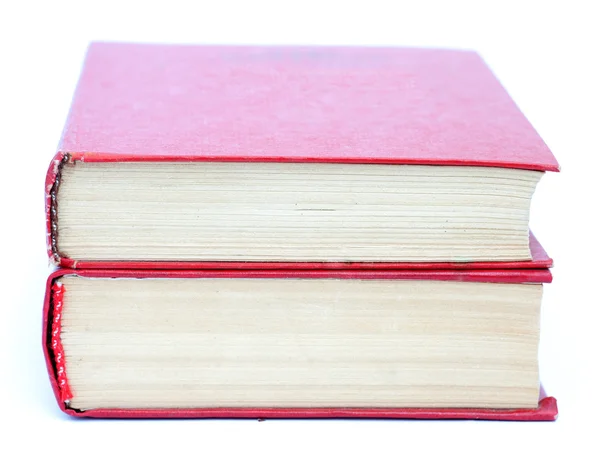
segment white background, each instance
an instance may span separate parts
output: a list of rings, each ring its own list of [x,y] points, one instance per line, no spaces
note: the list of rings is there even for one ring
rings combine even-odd
[[[0,471],[19,470],[166,470],[212,468],[251,470],[377,469],[549,470],[562,469],[598,470],[599,370],[598,248],[600,132],[600,36],[596,1],[408,2],[314,2],[218,1],[184,3],[172,0],[160,2],[64,2],[55,0],[42,2],[3,2],[0,8],[0,150],[2,157],[0,238],[3,272],[1,276],[0,379]],[[41,350],[41,317],[44,283],[49,270],[46,262],[43,187],[46,166],[54,154],[88,41],[107,40],[198,43],[418,45],[476,49],[480,52],[558,158],[563,172],[545,176],[535,195],[532,213],[532,228],[555,260],[554,282],[545,289],[540,356],[542,380],[548,392],[558,398],[560,415],[556,423],[539,423],[310,420],[300,421],[207,420],[165,421],[74,420],[58,411],[47,378]]]

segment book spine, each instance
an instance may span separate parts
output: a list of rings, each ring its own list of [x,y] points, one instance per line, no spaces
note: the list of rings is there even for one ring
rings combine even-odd
[[[57,235],[58,231],[57,222],[57,198],[58,188],[60,184],[61,169],[70,159],[69,153],[60,153],[59,151],[51,162],[46,175],[45,188],[46,235],[47,243],[47,252],[51,263],[57,266],[61,266],[61,259],[58,251],[57,242]]]
[[[63,298],[65,291],[65,285],[59,282],[55,282],[52,286],[52,313],[51,336],[51,347],[54,358],[54,363],[60,399],[61,402],[68,404],[72,398],[72,393],[69,386],[66,372],[65,355],[61,339],[61,326],[62,316]]]

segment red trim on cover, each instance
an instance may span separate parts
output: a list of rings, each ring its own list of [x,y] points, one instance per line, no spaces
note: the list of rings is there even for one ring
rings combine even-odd
[[[467,166],[512,168],[537,171],[560,171],[558,163],[547,164],[524,162],[517,163],[509,159],[489,161],[482,158],[475,164],[460,158],[454,159],[436,159],[401,157],[364,157],[360,156],[350,157],[346,156],[334,157],[309,156],[247,155],[161,155],[121,154],[101,152],[92,152],[70,151],[73,161],[93,163],[122,162],[244,162],[267,163],[313,163],[338,164],[404,165]]]
[[[526,283],[551,283],[553,274],[547,269],[499,270],[440,270],[434,271],[430,270],[376,271],[313,270],[309,271],[285,270],[159,270],[109,269],[60,269],[49,276],[55,279],[64,276],[100,277],[115,278],[275,278],[340,279],[389,280],[427,280],[517,284]]]
[[[279,418],[299,419],[306,418],[350,418],[393,419],[463,419],[486,420],[523,421],[554,421],[558,414],[556,398],[546,397],[539,401],[538,408],[526,409],[496,409],[474,408],[235,408],[165,409],[94,409],[85,411],[63,410],[68,414],[79,417],[108,418],[250,418],[254,419]]]
[[[60,394],[60,400],[63,402],[69,402],[73,396],[68,383],[66,372],[65,355],[61,340],[61,326],[63,299],[65,288],[63,284],[59,282],[55,282],[52,286],[52,314],[51,337],[51,346],[54,357],[54,365],[56,373],[58,387]]]

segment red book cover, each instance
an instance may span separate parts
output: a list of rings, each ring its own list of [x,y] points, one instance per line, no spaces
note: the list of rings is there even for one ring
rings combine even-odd
[[[470,419],[521,421],[551,421],[556,419],[558,413],[556,400],[541,389],[538,407],[534,409],[433,408],[217,408],[129,409],[95,409],[80,411],[69,408],[67,400],[71,398],[60,337],[60,324],[62,305],[62,286],[56,283],[61,277],[74,274],[86,277],[131,278],[237,278],[341,278],[425,280],[458,280],[468,282],[511,283],[550,283],[552,278],[549,270],[541,269],[498,271],[471,270],[455,271],[280,271],[148,271],[124,270],[79,270],[61,269],[48,277],[44,305],[42,343],[51,385],[60,408],[69,415],[82,417],[141,418],[353,418]]]
[[[214,269],[256,269],[271,268],[294,269],[392,269],[485,268],[548,267],[552,263],[534,239],[531,244],[534,261],[455,263],[279,263],[110,261],[76,261],[58,254],[54,219],[56,193],[62,162],[189,161],[288,162],[489,166],[557,172],[559,166],[551,152],[477,53],[468,51],[351,47],[261,47],[158,45],[95,43],[89,49],[59,147],[46,178],[46,202],[49,257],[64,267],[93,268],[110,267]]]

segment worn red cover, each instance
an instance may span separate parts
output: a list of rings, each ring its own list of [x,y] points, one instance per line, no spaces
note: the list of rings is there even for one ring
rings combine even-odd
[[[60,409],[71,416],[107,418],[381,418],[444,419],[471,419],[529,421],[551,421],[556,419],[558,413],[556,400],[541,389],[538,408],[534,409],[404,408],[210,408],[188,409],[97,409],[82,411],[71,409],[65,401],[68,390],[67,377],[63,371],[61,345],[52,344],[59,338],[60,324],[60,308],[62,301],[56,283],[62,276],[75,275],[89,277],[117,277],[186,278],[209,277],[229,278],[236,277],[269,278],[279,277],[326,278],[409,279],[442,280],[459,280],[475,282],[506,283],[546,283],[552,281],[549,270],[473,271],[146,271],[124,270],[75,270],[63,269],[51,274],[48,279],[44,304],[42,343],[51,384]]]
[[[65,267],[210,268],[333,268],[382,268],[402,269],[543,267],[551,265],[546,255],[544,264],[528,262],[457,264],[398,264],[328,263],[324,264],[206,263],[100,262],[74,261],[58,254],[52,220],[53,194],[64,161],[106,162],[123,161],[225,161],[349,163],[496,166],[554,172],[560,168],[554,156],[476,52],[450,50],[409,48],[262,46],[208,46],[93,43],[89,49],[58,150],[48,172],[46,182],[48,253],[54,262]]]
[[[497,166],[545,171],[558,169],[558,164],[545,144],[476,52],[469,51],[356,47],[271,47],[199,46],[95,43],[90,46],[59,148],[59,155],[68,153],[73,160],[97,161],[152,160],[189,160],[315,162]]]

